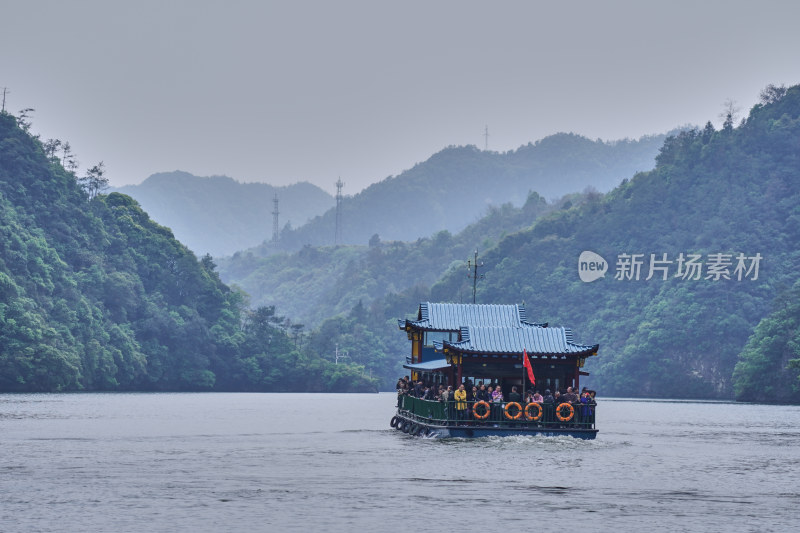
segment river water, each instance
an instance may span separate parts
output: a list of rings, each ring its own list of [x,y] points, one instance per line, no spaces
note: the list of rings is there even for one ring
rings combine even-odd
[[[0,396],[0,530],[6,532],[279,531],[297,531],[318,528],[328,531],[578,531],[796,531],[800,525],[800,407],[715,403],[599,399],[597,414],[598,438],[592,442],[563,437],[515,437],[468,440],[429,440],[407,436],[388,427],[396,403],[394,394],[361,395],[287,394],[36,394]]]

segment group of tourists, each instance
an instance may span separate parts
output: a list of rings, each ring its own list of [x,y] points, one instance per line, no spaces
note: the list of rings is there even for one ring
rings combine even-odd
[[[420,380],[415,383],[405,377],[398,380],[397,389],[399,406],[403,395],[407,395],[426,400],[444,402],[449,417],[458,421],[476,420],[481,421],[521,420],[548,423],[594,424],[595,392],[584,387],[579,394],[570,387],[563,391],[557,390],[553,393],[547,388],[542,396],[539,390],[529,390],[523,398],[516,385],[512,386],[508,396],[504,396],[502,387],[496,383],[473,385],[468,381],[455,388],[451,386],[427,384]]]

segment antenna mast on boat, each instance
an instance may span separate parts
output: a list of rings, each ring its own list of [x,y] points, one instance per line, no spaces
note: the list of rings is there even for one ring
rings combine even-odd
[[[482,274],[478,276],[478,268],[482,268],[485,264],[482,262],[478,263],[478,253],[477,248],[474,253],[474,263],[471,259],[467,261],[467,268],[469,272],[467,275],[468,278],[472,278],[473,282],[473,304],[477,303],[476,302],[476,288],[478,279],[483,279],[486,277]]]

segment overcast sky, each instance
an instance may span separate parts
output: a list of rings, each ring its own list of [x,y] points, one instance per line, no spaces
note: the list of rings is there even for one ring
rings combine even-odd
[[[307,180],[332,192],[338,176],[345,182],[345,194],[354,194],[369,184],[409,168],[450,144],[484,146],[484,127],[489,126],[488,149],[505,152],[563,130],[606,140],[662,133],[680,125],[712,122],[719,128],[724,101],[732,98],[746,114],[766,84],[800,84],[800,2],[790,1],[498,1],[219,1],[78,1],[0,0],[0,91],[7,86],[6,110],[34,109],[32,130],[43,137],[69,141],[81,165],[81,171],[103,159],[112,185],[139,183],[153,173],[180,169],[202,176],[223,174],[243,182],[260,181],[280,185]]]

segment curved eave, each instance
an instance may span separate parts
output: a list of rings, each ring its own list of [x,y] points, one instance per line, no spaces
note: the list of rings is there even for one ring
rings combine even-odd
[[[466,355],[473,355],[489,357],[495,355],[512,357],[521,359],[523,351],[490,351],[467,349],[459,347],[457,343],[451,343],[439,341],[434,343],[435,350],[438,352],[443,351],[447,353],[456,353]],[[584,349],[574,351],[564,352],[526,352],[529,357],[543,358],[562,357],[585,357],[596,356],[599,350],[599,344],[590,346],[586,345],[576,346]]]

